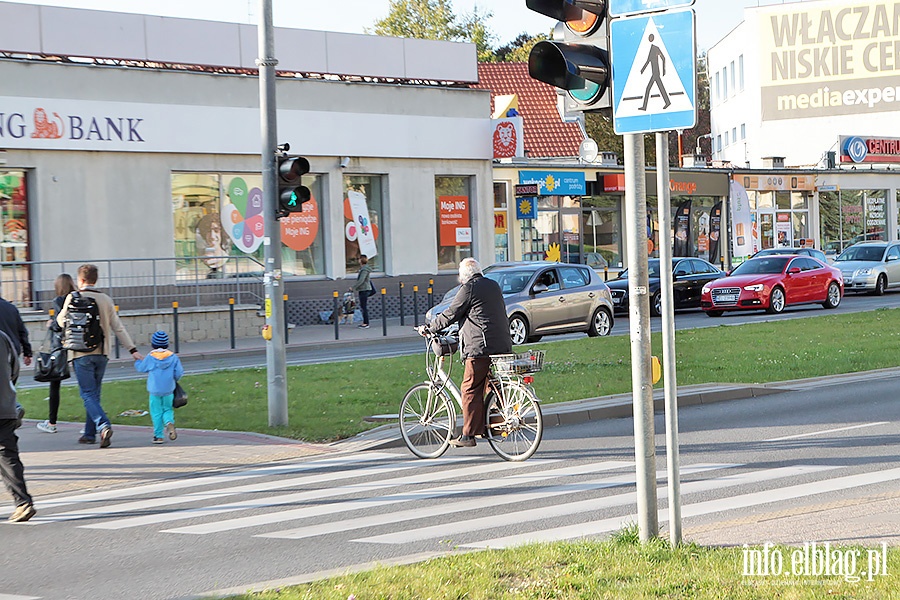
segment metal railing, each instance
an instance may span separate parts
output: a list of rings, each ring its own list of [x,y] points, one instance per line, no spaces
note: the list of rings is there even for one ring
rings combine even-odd
[[[94,260],[76,260],[0,262],[0,295],[23,310],[46,311],[55,296],[54,285],[56,277],[61,273],[69,273],[75,280],[80,264],[94,263],[100,271],[97,287],[112,297],[121,310],[155,310],[172,307],[172,302],[178,302],[181,307],[195,307],[215,305],[227,305],[232,297],[239,304],[262,304],[264,296],[263,281],[264,265],[253,257],[243,256],[204,256],[198,257],[134,258]]]

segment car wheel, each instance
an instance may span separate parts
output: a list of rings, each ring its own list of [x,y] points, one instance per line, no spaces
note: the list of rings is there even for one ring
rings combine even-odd
[[[657,317],[661,316],[662,311],[661,302],[661,291],[657,291],[651,299],[650,306],[651,315]]]
[[[832,309],[837,308],[841,301],[840,286],[835,282],[831,282],[828,288],[826,301],[823,303],[823,307],[827,309]]]
[[[785,307],[785,298],[784,291],[778,287],[774,287],[770,295],[769,306],[766,311],[771,314],[778,314],[782,313]]]
[[[886,278],[884,275],[880,275],[877,279],[875,287],[871,294],[876,296],[880,296],[884,295],[887,284]]]
[[[715,318],[720,317],[722,316],[724,311],[718,310],[707,310],[706,313],[708,317],[712,317]]]
[[[514,315],[509,322],[509,331],[513,345],[520,345],[526,343],[528,340],[528,325],[525,319],[520,315]]]
[[[596,310],[592,317],[587,333],[591,337],[606,336],[610,335],[612,328],[612,319],[608,311],[601,307]]]

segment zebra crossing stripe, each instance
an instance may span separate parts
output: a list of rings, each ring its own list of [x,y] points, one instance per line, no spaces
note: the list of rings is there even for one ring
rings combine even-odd
[[[41,600],[41,597],[28,596],[12,595],[0,593],[0,600]]]
[[[483,480],[473,480],[437,488],[399,493],[381,497],[361,498],[344,502],[323,504],[289,510],[173,529],[163,531],[170,533],[207,534],[255,526],[351,511],[420,500],[447,497],[474,491],[487,491],[543,481],[552,478],[583,474],[598,471],[632,467],[634,463],[621,461],[606,461],[606,462],[562,468],[553,468],[542,471],[512,475],[497,479],[491,479],[488,484]],[[391,515],[381,515],[381,518],[392,518]],[[500,496],[495,501],[502,502],[504,497]]]
[[[167,492],[194,487],[214,485],[274,475],[295,473],[324,468],[340,467],[377,460],[396,459],[396,455],[384,453],[350,458],[331,458],[299,463],[281,464],[228,473],[212,474],[184,479],[175,479],[158,483],[98,492],[93,492],[34,502],[36,507],[40,512],[75,504],[106,501],[154,493]]]
[[[799,498],[892,481],[900,479],[900,468],[885,471],[859,474],[818,481],[782,488],[696,503],[682,505],[682,517],[687,518],[775,502]],[[624,523],[633,522],[637,519],[636,515],[628,515],[619,518],[580,524],[576,527],[568,527],[494,539],[462,545],[469,548],[497,548],[520,544],[532,541],[552,541],[604,534],[620,528]],[[668,510],[660,510],[659,515],[660,523],[668,519]]]
[[[267,508],[306,501],[316,501],[326,498],[373,491],[397,486],[443,480],[455,477],[470,477],[483,475],[495,471],[520,468],[528,466],[524,463],[490,463],[456,470],[438,468],[436,472],[420,473],[411,476],[357,483],[338,487],[307,491],[260,499],[245,500],[227,504],[183,509],[178,511],[153,514],[127,518],[79,526],[83,528],[94,529],[114,530],[214,515],[243,510]],[[443,467],[463,461],[471,463],[471,458],[457,458],[455,459],[437,459],[425,463],[420,460],[411,461],[421,467]],[[358,471],[350,471],[346,476],[334,477],[333,479],[359,477]],[[557,460],[543,460],[538,464],[548,464]]]
[[[593,481],[564,484],[544,488],[538,491],[518,490],[510,494],[493,497],[486,501],[483,497],[446,504],[334,522],[317,524],[299,528],[256,535],[255,537],[286,539],[301,539],[373,526],[382,525],[469,511],[483,508],[488,501],[491,507],[512,504],[525,504],[533,501],[565,494],[588,491],[610,487],[635,484],[634,475]],[[682,468],[681,473],[685,475],[716,469],[723,469],[741,466],[732,464],[710,464]],[[579,467],[572,467],[572,474],[586,474],[603,470],[604,463]],[[666,472],[662,471],[657,474],[660,479],[665,479]],[[489,489],[493,490],[499,482],[491,482]],[[521,481],[514,483],[524,485],[532,481]],[[551,474],[555,477],[563,475],[558,472]],[[534,482],[546,479],[535,477]],[[634,462],[626,465],[633,466]]]
[[[286,479],[275,480],[263,483],[254,483],[225,488],[194,492],[170,497],[158,497],[111,505],[96,506],[35,518],[32,522],[42,523],[91,518],[96,516],[157,509],[161,507],[200,501],[214,500],[243,493],[259,492],[347,479],[371,475],[379,475],[422,466],[420,460],[411,460],[401,463],[390,463],[336,472],[327,472]],[[462,457],[453,459],[441,459],[446,463],[463,461]]]
[[[637,499],[634,491],[623,494],[540,507],[531,509],[414,529],[352,540],[359,542],[399,544],[504,526],[513,525],[587,512],[596,512],[602,509],[633,505]],[[683,494],[714,490],[825,471],[837,467],[827,466],[792,466],[734,474],[715,478],[683,483],[681,489]],[[595,523],[611,522],[617,524],[608,531],[616,530],[624,520],[635,519],[631,514],[597,522],[584,523],[542,531],[499,538],[505,547],[507,539],[520,539],[531,541],[531,536],[555,538],[556,532],[563,531],[572,538],[591,534],[579,533],[586,530],[593,531]],[[501,547],[496,539],[467,545],[464,547]],[[661,488],[659,497],[665,497],[667,492]]]

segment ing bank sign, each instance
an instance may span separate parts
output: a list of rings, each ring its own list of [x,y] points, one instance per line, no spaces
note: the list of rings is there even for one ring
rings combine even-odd
[[[258,153],[259,126],[258,111],[242,108],[38,98],[0,97],[0,147],[8,149],[210,153]]]

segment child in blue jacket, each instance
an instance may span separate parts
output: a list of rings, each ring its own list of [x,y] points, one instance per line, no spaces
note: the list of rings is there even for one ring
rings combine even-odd
[[[167,333],[157,330],[152,336],[151,343],[153,350],[141,360],[136,362],[135,366],[138,371],[148,373],[147,387],[149,394],[149,410],[154,427],[153,444],[162,444],[164,433],[171,440],[175,440],[177,436],[174,421],[173,399],[176,381],[181,378],[184,372],[180,359],[176,354],[168,350],[169,341]]]

